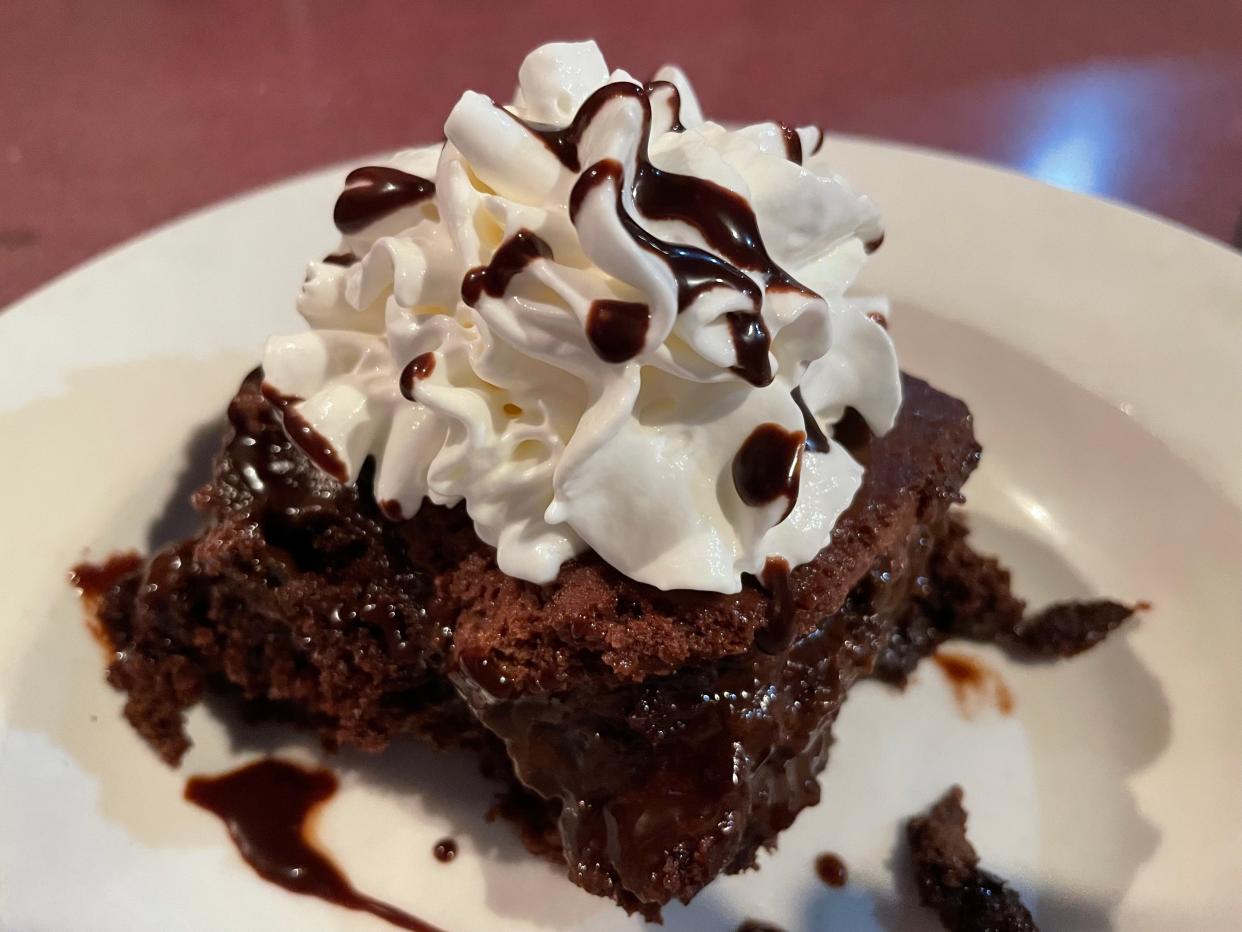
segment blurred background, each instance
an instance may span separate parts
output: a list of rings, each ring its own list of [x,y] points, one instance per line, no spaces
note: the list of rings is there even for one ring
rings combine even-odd
[[[688,0],[587,3],[570,0],[473,0],[327,3],[310,0],[1,0],[0,25],[0,307],[83,260],[150,227],[233,194],[326,164],[436,139],[448,109],[466,87],[507,100],[523,54],[544,40],[595,37],[610,64],[644,77],[665,61],[687,69],[709,116],[719,120],[777,119],[949,150],[1013,167],[1062,187],[1121,199],[1225,241],[1242,241],[1242,0],[840,0],[800,3]]]

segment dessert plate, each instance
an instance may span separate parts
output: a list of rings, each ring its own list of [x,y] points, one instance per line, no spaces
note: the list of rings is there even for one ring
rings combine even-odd
[[[973,840],[989,868],[1014,882],[1045,929],[1233,929],[1242,913],[1242,684],[1242,257],[1213,242],[1135,211],[1063,191],[994,168],[916,150],[830,137],[836,166],[884,209],[889,237],[861,285],[890,294],[902,366],[971,403],[986,455],[969,487],[969,517],[981,548],[1002,551],[1031,602],[1102,594],[1152,605],[1100,648],[1066,663],[1024,666],[976,645],[948,645],[989,671],[978,690],[927,661],[904,694],[869,682],[853,690],[839,720],[821,805],[804,813],[754,872],[719,879],[691,904],[664,910],[668,929],[728,930],[751,918],[791,929],[932,929],[905,867],[899,826],[956,781],[965,787]],[[343,173],[333,169],[274,186],[195,215],[115,250],[0,313],[0,541],[0,930],[383,929],[381,921],[270,886],[245,866],[215,818],[181,799],[187,775],[218,772],[271,752],[332,767],[343,786],[318,817],[315,835],[362,892],[392,903],[443,929],[631,929],[642,925],[526,853],[507,824],[484,819],[493,794],[470,758],[403,744],[380,756],[324,754],[294,733],[230,721],[221,709],[197,710],[189,726],[196,744],[178,773],[163,766],[125,724],[65,572],[72,563],[125,548],[145,549],[190,530],[186,493],[203,480],[220,432],[220,410],[271,334],[301,327],[292,302],[306,259],[335,245],[326,217]],[[827,851],[848,864],[848,884],[830,888],[817,878],[815,858]],[[431,852],[444,836],[457,840],[458,858],[444,865]]]

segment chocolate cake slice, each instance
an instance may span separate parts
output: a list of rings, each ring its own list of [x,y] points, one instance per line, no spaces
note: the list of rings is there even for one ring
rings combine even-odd
[[[412,521],[385,518],[366,481],[344,486],[320,469],[286,435],[279,406],[263,394],[258,372],[244,383],[229,409],[231,427],[211,480],[193,499],[207,521],[201,535],[160,552],[107,590],[98,617],[116,653],[108,679],[127,694],[125,715],[166,760],[174,764],[188,747],[182,712],[210,690],[247,704],[251,712],[291,720],[316,731],[327,745],[381,750],[396,735],[417,734],[441,744],[464,742],[495,756],[496,735],[519,784],[547,803],[529,818],[553,821],[571,880],[652,917],[671,898],[687,900],[720,872],[744,869],[802,809],[816,803],[833,720],[851,684],[874,671],[894,676],[954,629],[957,606],[988,607],[993,633],[1020,626],[1023,606],[1008,593],[1005,573],[973,555],[949,512],[979,455],[966,406],[911,377],[904,380],[905,402],[894,430],[853,447],[869,463],[863,487],[820,556],[793,571],[788,593],[774,595],[752,580],[738,595],[658,591],[623,577],[589,553],[567,565],[554,585],[539,586],[504,575],[460,508],[425,507]],[[788,645],[766,641],[774,623],[789,625]]]

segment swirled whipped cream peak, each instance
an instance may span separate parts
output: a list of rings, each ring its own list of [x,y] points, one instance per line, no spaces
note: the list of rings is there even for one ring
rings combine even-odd
[[[829,543],[832,528],[859,488],[863,468],[833,436],[833,426],[848,415],[880,434],[890,429],[900,404],[900,379],[880,300],[845,295],[882,233],[876,209],[824,164],[821,131],[771,122],[731,129],[705,119],[682,71],[665,66],[648,83],[608,67],[594,42],[545,44],[522,62],[515,99],[508,106],[467,91],[448,114],[442,144],[407,151],[349,174],[333,215],[343,239],[339,252],[311,264],[298,303],[310,330],[270,340],[263,362],[266,386],[298,426],[290,435],[316,438],[319,462],[344,481],[355,481],[370,458],[374,496],[391,517],[411,518],[425,501],[449,507],[463,502],[481,539],[495,547],[501,571],[537,583],[554,581],[562,564],[589,548],[627,577],[661,588],[737,592],[745,575],[806,563]]]

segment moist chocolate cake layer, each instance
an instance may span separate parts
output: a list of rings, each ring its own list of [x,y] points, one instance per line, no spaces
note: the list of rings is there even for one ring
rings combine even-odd
[[[390,521],[372,495],[369,469],[356,485],[343,485],[317,468],[289,438],[257,372],[248,378],[229,408],[231,427],[210,482],[194,498],[207,523],[200,536],[165,549],[109,587],[100,602],[99,621],[116,652],[108,679],[127,694],[126,717],[169,763],[177,762],[188,746],[182,713],[210,690],[234,697],[255,714],[286,718],[317,731],[326,744],[380,750],[396,735],[415,733],[440,744],[465,743],[481,749],[493,772],[535,792],[544,805],[525,795],[528,835],[545,847],[558,826],[563,857],[574,882],[653,917],[670,898],[689,899],[719,872],[743,869],[805,807],[816,803],[833,721],[850,685],[871,672],[899,682],[941,640],[957,632],[1058,654],[1118,623],[1118,611],[1063,614],[1042,640],[1028,629],[1003,569],[973,553],[948,513],[979,456],[966,406],[907,376],[902,414],[888,435],[848,437],[852,452],[868,466],[862,487],[822,553],[793,572],[783,600],[751,579],[737,595],[659,591],[626,579],[589,553],[566,564],[554,585],[538,586],[500,573],[492,549],[478,540],[464,509],[426,505],[411,520]],[[782,612],[793,642],[778,651],[762,635]]]

